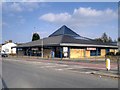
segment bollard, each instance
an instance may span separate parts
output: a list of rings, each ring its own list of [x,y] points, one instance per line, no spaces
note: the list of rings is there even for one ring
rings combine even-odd
[[[110,69],[110,59],[108,57],[106,60],[106,68],[108,72]]]

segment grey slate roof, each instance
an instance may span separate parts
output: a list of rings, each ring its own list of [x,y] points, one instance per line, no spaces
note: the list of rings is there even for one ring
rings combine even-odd
[[[16,46],[19,47],[33,47],[40,46],[41,48],[43,42],[44,47],[45,46],[59,46],[62,40],[61,34],[60,36],[58,36],[50,37],[38,40],[26,43],[25,43],[21,45]]]
[[[74,47],[74,44],[78,44],[93,45],[98,45],[100,48],[100,45],[105,45],[107,47],[112,46],[116,46],[117,48],[117,44],[104,43],[92,40],[77,39],[73,37],[66,35],[61,35],[52,37],[44,38],[43,41],[43,45],[46,46],[63,46],[60,44],[64,43],[70,45],[68,44],[73,44]],[[38,41],[34,41],[22,44],[23,45],[19,45],[16,47],[37,47],[35,46],[41,47],[42,45],[42,40],[36,40]]]
[[[67,35],[75,37],[79,37],[81,35],[79,35],[66,26],[64,24],[62,27],[57,30],[52,34],[48,37],[51,37],[61,35]]]
[[[107,47],[112,46],[116,46],[117,48],[117,42],[116,44],[114,43],[115,44],[109,43],[105,43],[97,41],[90,39],[77,39],[73,37],[67,36],[63,36],[62,41],[61,43],[72,44],[79,44],[92,45],[96,45],[100,46],[101,45],[105,45],[106,47],[109,46]]]
[[[99,42],[88,38],[83,37],[77,34],[65,26],[62,27],[48,37],[43,39],[42,41],[42,39],[26,43],[25,43],[21,45],[16,46],[19,47],[37,47],[35,46],[41,47],[42,45],[47,46],[62,46],[62,44],[64,44],[68,45],[66,44],[70,45],[71,43],[71,46],[74,46],[74,44],[78,44],[79,46],[83,44],[85,45],[89,45],[93,46],[91,45],[96,45],[100,47],[102,46],[100,45],[104,45],[104,46],[108,47],[112,46],[117,48],[117,42],[116,44],[108,43]]]

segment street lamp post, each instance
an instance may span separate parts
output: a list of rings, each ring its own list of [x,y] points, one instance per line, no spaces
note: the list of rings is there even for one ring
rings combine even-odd
[[[42,40],[42,59],[44,54],[43,53],[43,37]]]
[[[120,64],[119,66],[120,62],[119,64],[120,60],[119,62],[120,58],[119,55],[117,59],[117,63],[118,67],[117,65],[118,69],[118,76],[120,73]],[[120,41],[118,41],[118,52],[120,52]]]

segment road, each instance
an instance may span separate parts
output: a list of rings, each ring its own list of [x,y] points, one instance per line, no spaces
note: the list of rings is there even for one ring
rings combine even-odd
[[[34,62],[21,60],[3,59],[2,62],[2,75],[1,79],[3,83],[3,87],[6,88],[117,88],[118,86],[118,80],[113,78],[106,77],[102,77],[88,74],[86,73],[82,73],[79,71],[75,71],[70,69],[73,67],[78,67],[76,66],[71,66],[63,64],[50,63],[44,62]]]

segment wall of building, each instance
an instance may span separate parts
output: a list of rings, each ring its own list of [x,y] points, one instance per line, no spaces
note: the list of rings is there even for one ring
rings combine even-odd
[[[91,55],[91,51],[86,49],[87,48],[70,48],[69,51],[69,57],[74,59],[75,58],[82,58],[86,57],[89,58],[94,57],[93,55],[92,57]],[[43,53],[44,57],[45,58],[51,58],[51,53],[52,49],[48,48],[50,49],[45,49],[43,50],[44,54]],[[99,49],[101,52],[99,55],[97,54],[99,56],[95,56],[96,57],[104,57],[106,53],[106,49]],[[19,55],[21,56],[24,55],[24,51],[19,51],[18,54]],[[119,50],[115,49],[111,49],[108,51],[112,52],[116,52]],[[56,54],[56,53],[55,52],[55,54]]]
[[[50,54],[52,50],[53,49],[45,49],[43,50],[44,54],[43,53],[44,58],[50,58],[51,56],[51,54]]]
[[[119,52],[118,51],[118,49],[115,49],[115,53]]]
[[[115,49],[110,49],[110,52],[115,52]]]
[[[106,50],[105,49],[101,49],[101,56],[105,56],[106,52]]]
[[[118,51],[118,49],[110,49],[110,52],[114,52],[116,54]]]
[[[18,53],[19,56],[24,56],[24,51],[23,50],[19,50]]]
[[[70,49],[70,58],[79,58],[84,57],[84,49]]]
[[[89,57],[90,57],[90,51],[86,50],[86,55],[84,56]]]
[[[91,56],[90,52],[91,54],[91,51],[90,50],[82,49],[80,49],[76,48],[78,49],[73,48],[75,49],[70,49],[70,58],[80,58],[89,57],[93,57],[95,56]],[[106,54],[106,49],[99,49],[101,50],[99,55],[95,57],[104,57]],[[110,49],[110,52],[113,52],[115,53],[119,50],[115,49]]]
[[[14,54],[16,54],[16,48],[11,48],[17,46],[15,43],[10,43],[12,42],[8,43],[2,46],[2,48],[1,53]]]
[[[2,48],[2,45],[0,45],[0,52]]]

